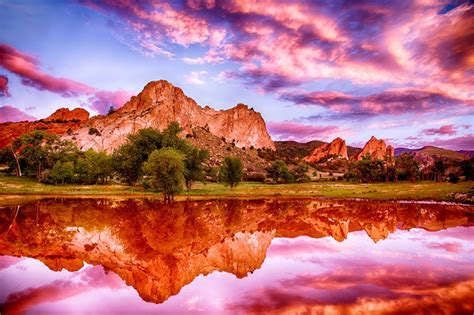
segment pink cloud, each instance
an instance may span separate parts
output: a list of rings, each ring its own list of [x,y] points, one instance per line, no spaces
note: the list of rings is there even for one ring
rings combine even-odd
[[[5,75],[0,75],[0,97],[9,97],[10,95],[8,89],[8,77],[4,76]]]
[[[76,81],[65,78],[60,78],[52,76],[40,70],[38,60],[32,56],[19,51],[8,45],[2,44],[0,47],[0,66],[20,77],[22,84],[41,90],[45,90],[66,97],[89,96],[88,100],[92,108],[97,110],[101,114],[107,113],[110,106],[117,108],[123,105],[132,95],[131,93],[123,90],[111,91],[101,90]],[[0,76],[0,94],[2,90],[2,76]]]
[[[365,96],[357,96],[339,92],[331,91],[303,92],[287,92],[280,95],[281,100],[289,101],[301,105],[314,105],[330,109],[334,118],[347,118],[351,119],[366,118],[378,115],[401,115],[409,112],[414,113],[453,111],[457,110],[463,106],[469,109],[474,107],[474,100],[466,100],[453,98],[439,91],[407,89],[392,89]]]
[[[444,125],[439,128],[432,128],[424,129],[422,132],[426,135],[452,135],[456,134],[456,130],[455,126],[451,125]]]
[[[33,121],[37,119],[36,118],[26,113],[15,107],[7,105],[0,107],[0,123],[7,122],[29,121]]]
[[[277,122],[271,121],[266,124],[271,135],[277,139],[282,140],[293,140],[308,141],[318,139],[326,139],[333,136],[340,129],[336,126],[317,126],[301,124],[293,121],[289,121]]]
[[[8,45],[2,44],[0,47],[0,66],[9,71],[19,76],[21,79],[22,84],[33,87],[40,90],[44,90],[56,93],[65,97],[70,97],[93,93],[94,89],[86,85],[70,79],[54,77],[45,73],[40,70],[38,61],[33,57],[23,53]]]
[[[81,2],[88,7],[106,14],[112,13],[120,17],[126,24],[128,28],[134,31],[137,44],[147,53],[152,55],[161,54],[167,48],[168,42],[184,46],[188,46],[194,44],[198,44],[216,46],[221,44],[226,36],[226,29],[216,25],[212,25],[205,19],[184,10],[175,9],[172,4],[164,2],[149,2],[151,3],[128,1],[101,1],[87,0]],[[215,5],[213,1],[188,1],[188,6],[193,11],[202,8],[211,8]],[[170,56],[167,52],[165,55]]]
[[[133,95],[132,93],[122,90],[116,91],[99,91],[87,99],[88,103],[92,108],[96,110],[100,113],[103,114],[107,113],[110,107],[112,106],[117,109],[124,105]]]

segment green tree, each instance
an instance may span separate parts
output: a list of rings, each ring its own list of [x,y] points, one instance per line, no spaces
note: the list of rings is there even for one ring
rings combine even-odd
[[[113,173],[112,160],[111,156],[104,152],[97,152],[92,149],[85,151],[82,157],[77,160],[76,167],[76,171],[80,180],[86,183],[94,183],[92,184],[102,183],[102,184],[106,183]]]
[[[74,177],[75,173],[75,170],[73,162],[65,162],[57,161],[54,165],[50,172],[49,177],[55,184],[61,183],[62,184],[69,182],[71,182]]]
[[[224,160],[221,166],[220,173],[220,180],[224,182],[225,185],[229,185],[232,188],[238,185],[238,183],[242,180],[243,174],[243,166],[241,161],[239,157],[233,156],[227,156]]]
[[[19,157],[24,160],[28,168],[33,170],[38,181],[41,181],[42,172],[48,161],[48,155],[51,145],[59,139],[58,136],[49,134],[43,131],[36,130],[29,133],[21,135],[20,137],[14,140],[12,146],[14,149],[12,150],[13,154],[18,154],[15,152],[19,152]]]
[[[131,185],[137,182],[142,175],[142,165],[148,158],[149,154],[154,151],[162,148],[162,136],[158,130],[151,128],[146,128],[138,131],[137,133],[128,135],[127,141],[116,150],[113,154],[113,161],[114,169],[127,184]]]
[[[272,178],[273,182],[277,183],[280,182],[287,183],[292,181],[293,180],[293,176],[292,175],[288,169],[287,164],[282,160],[277,160],[273,162],[271,166],[267,168],[267,173],[270,178]]]
[[[184,181],[184,172],[185,168],[184,163],[184,155],[180,152],[172,148],[161,148],[163,149],[153,151],[150,155],[147,161],[143,164],[143,169],[145,173],[151,176],[151,186],[164,194],[165,200],[173,200],[174,195],[182,190],[182,188]]]
[[[310,182],[311,180],[307,173],[309,169],[308,165],[306,164],[298,164],[294,170],[293,175],[295,181],[301,183]]]
[[[369,183],[382,181],[385,177],[386,170],[385,169],[385,162],[381,160],[372,160],[369,155],[365,155],[367,156],[362,157],[362,160],[356,162],[354,166],[354,170],[357,178],[361,181],[365,183]]]
[[[397,173],[406,177],[406,179],[412,182],[412,183],[415,182],[418,177],[419,173],[419,164],[415,159],[415,155],[413,154],[407,153],[403,153],[396,159],[396,163]]]
[[[201,150],[196,148],[192,148],[186,153],[185,164],[185,170],[184,175],[187,189],[189,190],[192,188],[192,184],[196,181],[202,181],[205,177],[205,173],[203,167],[203,162],[209,158],[209,152],[205,150]]]

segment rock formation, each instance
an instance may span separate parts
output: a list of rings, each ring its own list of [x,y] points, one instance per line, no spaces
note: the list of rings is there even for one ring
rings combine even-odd
[[[70,110],[67,108],[61,108],[57,110],[43,121],[52,121],[50,122],[58,121],[62,122],[75,121],[85,121],[89,119],[89,112],[88,112],[84,109],[80,108],[76,108],[72,110]]]
[[[233,142],[237,147],[276,148],[267,131],[265,123],[260,114],[242,104],[227,110],[215,110],[207,106],[202,108],[192,99],[186,96],[181,89],[176,87],[164,80],[149,82],[140,94],[133,97],[122,107],[110,115],[93,117],[81,128],[67,138],[76,142],[80,149],[85,150],[91,148],[110,152],[119,146],[126,140],[126,136],[143,128],[151,127],[163,130],[170,122],[177,121],[184,129],[184,133],[191,133],[193,127],[204,127],[216,136],[224,138],[229,142]],[[89,135],[89,128],[96,128],[100,134]]]
[[[304,158],[305,162],[313,163],[318,161],[323,158],[331,156],[337,156],[344,159],[348,159],[347,149],[345,141],[338,137],[334,139],[331,143],[327,143],[320,146],[314,149],[312,153]]]
[[[330,236],[341,242],[353,231],[364,231],[375,242],[385,238],[398,229],[422,228],[433,232],[456,226],[473,226],[472,206],[464,206],[457,204],[429,204],[370,201],[311,199],[218,200],[185,201],[167,204],[151,199],[118,199],[78,198],[50,198],[22,202],[13,206],[11,199],[6,206],[0,206],[0,255],[31,257],[43,262],[53,270],[77,271],[85,264],[100,265],[120,276],[127,285],[133,286],[144,300],[159,303],[178,293],[182,287],[191,282],[201,274],[206,275],[216,271],[224,271],[242,278],[262,265],[273,237],[293,238],[304,235],[309,237],[318,238]]]
[[[163,130],[171,121],[177,121],[184,129],[183,136],[192,133],[193,128],[201,127],[228,143],[240,148],[266,148],[275,149],[275,145],[268,134],[265,123],[260,114],[244,104],[240,104],[227,110],[215,110],[207,106],[202,108],[192,99],[186,96],[181,89],[176,87],[164,80],[149,82],[140,94],[133,97],[122,107],[111,114],[104,116],[96,116],[89,119],[89,113],[82,109],[69,110],[64,108],[59,109],[48,118],[34,122],[4,123],[0,124],[0,148],[5,146],[21,134],[37,129],[45,130],[51,133],[62,135],[66,139],[75,142],[81,150],[86,150],[90,148],[111,152],[125,141],[128,134],[133,133],[143,128],[151,127]],[[89,134],[89,128],[96,128],[100,133]]]
[[[70,133],[80,128],[82,123],[84,123],[89,117],[89,113],[85,110],[81,108],[78,108],[71,110],[64,108],[60,108],[47,118],[36,121],[29,122],[25,121],[21,122],[12,122],[0,123],[0,148],[4,147],[23,134],[36,130],[43,130],[49,133],[59,135],[61,136]]]
[[[393,159],[395,155],[394,152],[394,148],[390,145],[387,146],[384,140],[380,139],[380,140],[372,136],[368,142],[365,145],[360,153],[356,155],[356,160],[361,160],[364,156],[368,155],[371,160],[384,160],[388,157]]]

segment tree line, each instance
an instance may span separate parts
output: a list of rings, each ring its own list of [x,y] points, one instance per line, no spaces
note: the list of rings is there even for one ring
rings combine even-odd
[[[205,163],[209,157],[209,152],[192,146],[178,135],[182,130],[177,122],[172,122],[161,132],[152,128],[141,129],[137,133],[128,135],[126,142],[111,154],[102,151],[98,152],[92,149],[82,152],[73,142],[64,140],[57,136],[38,130],[22,135],[13,141],[10,146],[0,150],[0,163],[8,165],[9,169],[18,176],[25,176],[34,177],[39,181],[52,184],[64,184],[68,183],[83,184],[105,184],[114,178],[129,185],[141,184],[146,188],[153,188],[163,193],[166,199],[172,199],[174,195],[184,188],[191,189],[195,181],[205,181]],[[237,157],[230,156],[225,158],[218,170],[219,180],[233,189],[242,179],[243,173],[243,166],[241,160]]]

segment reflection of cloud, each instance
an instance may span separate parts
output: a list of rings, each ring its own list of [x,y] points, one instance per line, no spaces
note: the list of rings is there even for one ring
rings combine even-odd
[[[435,242],[431,242],[426,245],[427,248],[433,249],[437,249],[444,250],[451,253],[457,253],[461,252],[463,248],[461,243],[453,242],[447,242],[441,243]]]
[[[9,295],[4,303],[1,307],[6,314],[19,314],[24,313],[36,306],[40,304],[60,301],[82,293],[87,291],[91,288],[107,288],[116,289],[120,287],[123,283],[117,275],[112,273],[105,273],[102,267],[88,267],[76,273],[72,274],[71,278],[67,280],[56,280],[48,284],[33,288],[29,288],[22,291],[13,293]]]
[[[294,256],[307,254],[328,253],[337,252],[338,250],[336,246],[331,246],[327,239],[308,240],[304,238],[298,238],[294,239],[280,239],[272,243],[267,252],[267,257],[278,256]]]
[[[5,269],[11,266],[16,264],[22,260],[24,259],[20,257],[6,256],[0,256],[0,270]]]
[[[461,310],[468,310],[474,307],[474,282],[470,269],[463,272],[452,271],[432,266],[424,266],[416,267],[405,265],[376,266],[370,265],[351,266],[347,261],[345,266],[321,275],[298,275],[292,278],[281,281],[274,286],[262,289],[246,296],[241,300],[228,306],[229,310],[248,313],[259,313],[264,312],[269,314],[314,312],[353,313],[379,312],[386,313],[397,312],[410,312],[422,309],[431,309],[442,310],[448,313]]]
[[[437,232],[437,236],[444,238],[448,237],[457,239],[470,241],[474,242],[474,227],[458,227],[454,228],[451,228]]]

